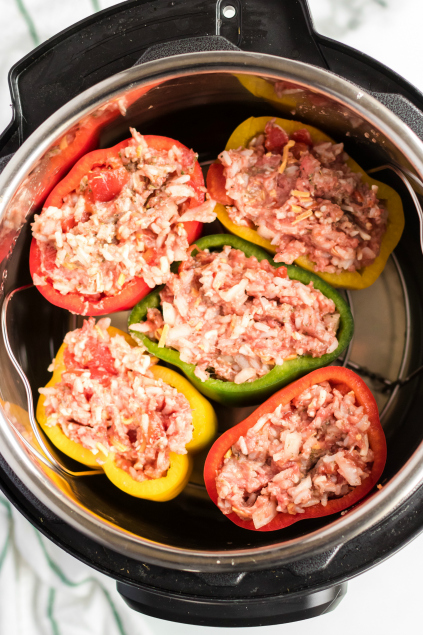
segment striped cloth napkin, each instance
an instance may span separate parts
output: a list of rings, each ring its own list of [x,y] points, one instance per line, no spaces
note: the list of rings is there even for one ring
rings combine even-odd
[[[39,533],[0,493],[0,635],[130,635],[159,635],[166,631],[154,625],[166,625],[169,623],[142,616],[129,609],[116,591],[115,582],[73,558]]]

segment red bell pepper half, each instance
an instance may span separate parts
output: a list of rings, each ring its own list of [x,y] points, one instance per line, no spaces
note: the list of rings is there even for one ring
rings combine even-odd
[[[35,209],[39,207],[57,184],[80,158],[97,146],[101,130],[122,114],[122,107],[129,108],[144,95],[161,82],[157,82],[147,88],[143,87],[134,90],[122,100],[113,100],[106,105],[86,116],[57,140],[54,146],[47,151],[24,181],[15,196],[11,205],[13,220],[13,228],[9,230],[0,227],[0,263],[10,252],[16,232],[21,223],[16,221],[16,209],[25,210],[25,218]]]
[[[265,414],[272,413],[279,404],[285,405],[311,386],[324,381],[329,381],[332,386],[342,390],[342,387],[354,391],[357,403],[362,406],[370,421],[370,426],[367,431],[370,447],[374,453],[374,460],[370,475],[358,486],[342,497],[329,499],[326,505],[318,504],[306,508],[304,513],[292,514],[279,512],[268,524],[258,529],[255,528],[252,520],[242,520],[234,511],[226,517],[238,526],[255,531],[270,531],[282,529],[298,521],[330,515],[340,512],[353,505],[367,495],[378,482],[385,466],[387,452],[385,436],[379,418],[378,409],[373,395],[362,379],[349,369],[336,366],[329,366],[314,371],[277,392],[252,413],[249,417],[220,436],[210,450],[205,463],[204,478],[208,493],[213,502],[217,505],[216,473],[221,467],[226,453],[238,439],[242,436]]]
[[[44,207],[54,206],[60,208],[65,197],[78,190],[83,177],[88,176],[89,186],[83,194],[91,202],[99,201],[104,202],[110,201],[118,195],[129,178],[129,174],[122,166],[119,156],[120,150],[135,142],[131,137],[108,149],[95,150],[82,157],[74,166],[65,178],[58,183],[47,198]],[[122,289],[118,294],[111,296],[104,296],[95,301],[78,293],[62,294],[54,288],[52,283],[47,279],[47,284],[37,286],[38,290],[51,303],[77,314],[95,316],[130,309],[152,290],[140,276],[123,285]],[[204,180],[200,166],[196,161],[194,170],[188,183],[196,192],[195,196],[187,200],[183,205],[183,210],[201,205],[205,196],[202,190]],[[188,149],[178,141],[165,137],[153,135],[144,135],[147,145],[157,150],[169,150],[175,145],[188,154]],[[41,252],[35,239],[32,239],[30,250],[30,269],[31,275],[43,276]],[[193,242],[201,235],[202,223],[195,221],[183,222],[189,243]],[[55,261],[57,251],[53,248],[47,257]],[[63,231],[68,231],[73,226],[69,224]]]

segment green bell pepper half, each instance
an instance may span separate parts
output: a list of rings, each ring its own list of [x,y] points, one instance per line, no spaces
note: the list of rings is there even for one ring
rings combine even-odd
[[[253,381],[241,384],[212,378],[202,381],[194,374],[195,365],[181,361],[179,352],[173,349],[158,346],[158,343],[151,340],[146,335],[129,329],[132,337],[139,338],[151,354],[168,363],[179,368],[199,391],[209,398],[230,407],[253,405],[263,402],[276,391],[313,370],[331,364],[346,349],[353,335],[354,327],[353,318],[347,303],[338,292],[318,276],[297,266],[274,262],[271,256],[263,249],[234,235],[221,234],[206,236],[196,241],[197,250],[220,250],[225,244],[242,251],[248,257],[255,256],[259,262],[265,258],[275,267],[286,266],[289,278],[308,284],[312,281],[315,289],[319,289],[325,296],[333,300],[340,315],[340,322],[337,335],[339,344],[335,351],[321,357],[301,356],[295,359],[286,361],[281,365],[277,365],[264,376]],[[134,307],[129,317],[128,326],[145,321],[149,307],[160,309],[160,296],[161,286],[154,290]],[[191,253],[195,255],[196,249]]]

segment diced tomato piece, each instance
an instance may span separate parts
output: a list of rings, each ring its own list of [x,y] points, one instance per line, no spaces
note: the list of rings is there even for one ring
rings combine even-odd
[[[280,266],[282,267],[278,267],[275,272],[275,277],[287,278],[288,277],[287,268],[284,266]]]
[[[190,169],[191,169],[192,163],[196,161],[196,154],[192,149],[184,148],[180,150],[182,154],[181,160],[181,164],[184,170],[186,171]]]
[[[64,351],[64,358],[63,356],[65,366],[67,370],[74,368],[75,364],[75,360],[73,354],[71,354],[68,347],[66,347]]]
[[[85,363],[86,367],[91,370],[100,370],[110,374],[117,374],[114,364],[114,359],[108,346],[99,344],[95,339],[87,342],[86,350],[89,354],[90,359]]]
[[[276,125],[270,121],[266,124],[264,132],[266,136],[265,145],[266,149],[270,152],[277,153],[282,153],[284,147],[289,140],[287,133],[280,127]]]
[[[75,227],[76,223],[75,219],[72,217],[70,218],[68,218],[62,221],[62,231],[63,233],[67,233],[68,231],[74,227]]]
[[[56,265],[55,263],[57,254],[57,250],[52,246],[50,246],[45,250],[44,259],[44,267],[47,272],[51,271]]]
[[[129,179],[129,173],[124,167],[111,170],[107,169],[95,168],[88,174],[88,186],[86,190],[86,196],[94,201],[103,202],[107,202],[118,196],[122,189]]]
[[[308,146],[312,146],[313,142],[310,133],[307,129],[303,128],[305,129],[300,129],[292,133],[291,138],[295,141],[300,143],[305,144]]]
[[[358,203],[362,203],[364,202],[364,198],[360,191],[359,190],[355,190],[353,193],[353,197]]]
[[[298,160],[300,160],[302,155],[309,150],[309,146],[303,143],[296,142],[291,151],[294,157]]]
[[[144,259],[148,264],[152,263],[156,258],[157,260],[157,250],[153,248],[147,248],[144,253],[143,255]]]
[[[64,363],[67,370],[72,370],[72,372],[82,373],[86,369],[90,370],[92,378],[100,379],[105,375],[116,375],[117,373],[114,364],[114,359],[111,354],[110,349],[107,345],[101,345],[96,340],[92,339],[86,343],[87,358],[82,369],[76,362],[73,354],[70,352],[68,347],[65,348],[64,353]]]

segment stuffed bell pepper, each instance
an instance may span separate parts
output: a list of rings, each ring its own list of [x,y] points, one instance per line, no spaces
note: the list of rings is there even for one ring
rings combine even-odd
[[[213,445],[205,462],[204,477],[207,490],[212,500],[229,519],[239,526],[250,530],[267,531],[282,529],[298,521],[325,516],[343,511],[366,496],[379,481],[386,462],[386,442],[373,395],[362,379],[351,371],[342,367],[328,367],[316,370],[276,393],[245,420],[224,433]]]
[[[345,154],[342,143],[334,143],[330,137],[315,128],[293,121],[269,117],[252,117],[238,126],[230,138],[217,163],[211,164],[207,177],[207,185],[210,196],[220,204],[216,206],[218,218],[229,231],[274,253],[276,262],[296,263],[308,270],[313,271],[333,286],[354,289],[361,289],[370,286],[382,272],[388,258],[400,239],[404,226],[404,215],[400,197],[392,188],[369,177],[356,162]]]
[[[101,318],[97,323],[91,318],[83,323],[83,327],[67,334],[50,369],[54,374],[46,387],[38,389],[41,394],[37,408],[37,420],[45,433],[56,447],[69,456],[87,466],[96,467],[100,465],[109,479],[119,488],[132,496],[158,501],[170,500],[180,493],[188,481],[192,467],[191,455],[209,445],[216,434],[216,416],[210,404],[187,380],[172,370],[154,365],[151,357],[126,334],[110,326],[110,318]]]
[[[111,148],[88,153],[78,161],[69,173],[51,192],[40,215],[35,215],[32,226],[33,238],[30,251],[30,269],[34,284],[51,303],[81,315],[100,315],[131,308],[154,287],[167,281],[172,263],[186,259],[187,248],[201,233],[202,223],[214,220],[214,202],[209,198],[205,199],[204,180],[195,153],[173,139],[152,135],[143,136],[131,128],[132,137]]]
[[[257,404],[283,386],[313,369],[332,363],[347,346],[353,334],[353,319],[347,304],[338,292],[317,276],[296,266],[285,266],[276,262],[261,248],[234,235],[205,236],[197,241],[189,257],[180,267],[178,274],[172,274],[165,286],[152,292],[132,310],[129,320],[129,332],[141,340],[150,353],[181,369],[198,390],[210,398],[229,406]]]

